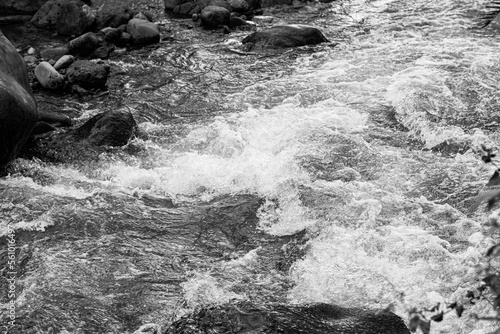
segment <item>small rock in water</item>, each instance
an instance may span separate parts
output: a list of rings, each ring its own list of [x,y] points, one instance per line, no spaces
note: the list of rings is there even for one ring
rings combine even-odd
[[[75,84],[80,86],[86,89],[96,89],[105,87],[108,75],[108,70],[105,66],[86,60],[78,60],[71,64],[68,68],[66,74],[68,80],[71,84]]]
[[[203,25],[208,28],[215,28],[219,26],[229,25],[230,15],[230,11],[223,7],[210,5],[206,7],[201,11],[200,18]]]
[[[314,27],[303,25],[283,25],[281,26],[275,26],[265,30],[256,32],[246,37],[242,42],[244,44],[248,44],[247,49],[251,51],[257,49],[276,49],[318,44],[329,41],[327,39],[320,30]]]
[[[35,75],[38,80],[43,87],[47,89],[54,90],[58,90],[63,88],[65,83],[64,77],[55,70],[49,63],[44,61],[39,64],[35,69]]]
[[[141,45],[157,43],[160,41],[160,34],[157,25],[153,23],[146,20],[137,19],[133,19],[128,22],[127,27],[127,31],[130,35],[133,43],[137,45]]]
[[[97,36],[93,32],[89,32],[76,38],[70,41],[68,46],[70,54],[77,54],[82,56],[86,56],[93,52],[99,45],[99,40]]]
[[[54,68],[55,69],[58,71],[62,69],[64,69],[68,67],[73,63],[75,59],[74,56],[70,55],[64,55],[55,63]]]
[[[131,138],[137,133],[137,125],[130,111],[118,110],[99,114],[93,117],[80,127],[76,131],[77,136],[81,138],[86,138],[91,144],[99,146],[121,146],[126,145]]]

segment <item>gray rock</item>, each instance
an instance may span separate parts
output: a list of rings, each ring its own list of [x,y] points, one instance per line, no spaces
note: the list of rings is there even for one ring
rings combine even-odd
[[[110,27],[115,28],[127,23],[132,17],[132,13],[130,9],[125,4],[119,5],[115,2],[106,2],[97,10],[96,19],[96,28],[100,30],[101,29],[106,27]]]
[[[76,84],[85,89],[97,89],[105,87],[108,76],[109,69],[104,66],[100,64],[91,61],[85,60],[78,60],[69,66],[66,72],[66,76],[68,81],[72,84]]]
[[[56,61],[62,57],[63,56],[68,54],[69,50],[67,46],[61,46],[59,47],[55,47],[47,48],[41,51],[40,54],[41,58],[42,58],[47,61],[52,60]]]
[[[5,14],[33,14],[48,0],[2,0],[0,3],[0,13]]]
[[[22,147],[27,140],[32,130],[38,119],[37,107],[31,91],[26,65],[23,60],[9,40],[0,32],[0,167],[5,165],[19,154]]]
[[[82,56],[86,56],[93,52],[99,45],[99,40],[97,36],[93,32],[89,32],[85,34],[74,39],[69,42],[68,46],[70,54],[77,54]]]
[[[72,1],[64,3],[61,7],[60,15],[57,17],[56,24],[56,30],[59,34],[67,36],[79,36],[88,31],[94,22],[95,17],[92,12],[88,6],[79,2]]]
[[[177,6],[182,4],[184,2],[181,0],[164,0],[164,4],[165,10],[172,10]]]
[[[99,114],[93,117],[76,130],[76,135],[82,139],[87,139],[91,144],[99,146],[121,146],[126,145],[131,138],[137,133],[137,125],[132,115],[129,111],[122,110],[118,110]]]
[[[39,59],[35,56],[31,55],[28,55],[23,58],[26,63],[29,64],[33,64],[37,62],[38,60]]]
[[[104,37],[104,40],[107,42],[112,43],[119,39],[121,37],[122,31],[121,31],[117,28],[108,27],[101,29],[101,31],[100,31]]]
[[[58,59],[57,61],[54,66],[53,66],[55,70],[60,71],[58,70],[64,69],[70,66],[75,60],[74,56],[70,55],[65,55]]]
[[[52,90],[58,90],[63,88],[65,83],[64,77],[60,74],[47,62],[43,61],[36,67],[34,72],[37,79],[44,88]]]
[[[209,28],[215,28],[219,26],[228,25],[230,18],[230,11],[224,7],[214,6],[207,6],[201,11],[200,18],[203,26]]]
[[[35,14],[32,19],[32,23],[39,28],[57,29],[60,34],[67,35],[80,35],[89,28],[92,23],[88,13],[87,5],[83,2],[79,0],[48,0]]]
[[[249,7],[248,3],[244,0],[227,0],[228,3],[230,7],[230,12],[244,13],[248,12],[249,8]]]
[[[145,20],[137,19],[133,19],[128,22],[127,28],[127,32],[131,35],[132,42],[137,45],[140,45],[158,43],[160,40],[160,34],[157,25],[151,22]]]
[[[320,30],[314,27],[303,25],[284,25],[282,26],[275,26],[265,30],[256,32],[246,37],[242,42],[243,44],[247,44],[247,50],[266,49],[276,49],[318,44],[324,42],[329,42]]]
[[[190,11],[191,12],[195,5],[193,2],[186,2],[184,3],[179,5],[174,8],[173,12],[180,15],[190,15]]]

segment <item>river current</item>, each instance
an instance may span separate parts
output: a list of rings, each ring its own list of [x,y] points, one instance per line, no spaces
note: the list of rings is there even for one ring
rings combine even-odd
[[[148,289],[148,299],[169,310],[144,309],[136,321],[120,328],[133,328],[148,322],[168,322],[200,305],[250,298],[300,304],[319,302],[375,308],[391,308],[406,320],[411,307],[424,308],[446,301],[465,301],[466,290],[476,287],[485,250],[495,242],[485,225],[488,216],[481,207],[476,213],[470,208],[494,171],[481,160],[481,144],[495,147],[499,137],[500,42],[494,27],[475,29],[488,1],[437,0],[429,1],[353,0],[328,4],[310,3],[288,14],[275,10],[275,22],[306,23],[320,27],[332,43],[276,54],[246,56],[230,51],[247,32],[215,36],[213,42],[192,42],[175,58],[167,58],[177,44],[159,46],[139,66],[125,55],[112,63],[127,73],[154,71],[156,66],[185,67],[185,74],[172,72],[172,77],[154,77],[150,82],[112,82],[127,93],[126,105],[134,112],[145,138],[133,140],[128,150],[138,149],[142,153],[127,155],[127,149],[110,151],[90,164],[65,165],[19,159],[15,163],[22,172],[0,179],[0,211],[2,224],[13,224],[18,231],[28,231],[41,245],[36,254],[38,265],[30,275],[20,273],[17,303],[21,313],[35,303],[44,284],[52,284],[61,291],[97,296],[102,300],[114,299],[112,287],[129,277],[127,289],[135,289],[134,281],[166,264],[174,267],[177,290]],[[268,252],[261,248],[239,250],[221,242],[210,261],[198,255],[182,232],[158,243],[146,232],[120,245],[108,231],[113,221],[129,222],[147,231],[149,224],[189,212],[193,206],[217,205],[216,199],[230,195],[259,197],[258,227],[265,235],[281,237],[307,231],[299,256],[284,273],[263,270]],[[77,247],[95,236],[95,248],[107,246],[127,253],[127,272],[121,267],[108,276],[109,290],[104,291],[99,263],[114,260],[95,256],[88,248],[80,254]],[[443,322],[433,324],[432,333],[488,333],[495,324],[449,313]],[[100,111],[99,104],[77,103],[65,107],[78,109],[83,120]],[[491,307],[485,302],[468,307],[467,312],[489,315]],[[70,315],[76,324],[84,312],[98,312],[82,307]],[[58,235],[57,247],[43,247],[43,240]],[[71,229],[78,224],[86,230],[81,236],[74,236]],[[186,29],[185,36],[175,36],[177,41],[193,38],[195,32]],[[185,267],[180,259],[185,254],[192,256]],[[163,263],[152,255],[144,260],[144,253],[161,255]],[[113,233],[127,228],[114,226]],[[174,227],[163,232],[177,234]],[[70,267],[79,268],[72,277]],[[184,105],[184,99],[196,100]]]

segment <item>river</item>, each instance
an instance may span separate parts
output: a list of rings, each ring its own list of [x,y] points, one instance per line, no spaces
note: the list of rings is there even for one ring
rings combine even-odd
[[[78,332],[132,332],[144,323],[167,324],[198,306],[238,299],[296,304],[326,302],[347,306],[385,308],[391,305],[395,313],[406,319],[411,307],[424,308],[446,301],[465,301],[466,291],[475,287],[480,277],[484,251],[495,242],[485,226],[487,215],[482,208],[474,212],[470,208],[494,170],[481,161],[481,144],[494,147],[498,140],[500,63],[500,43],[494,28],[474,29],[488,1],[436,0],[355,0],[325,3],[308,3],[292,10],[270,9],[276,23],[307,23],[321,28],[332,43],[276,53],[244,56],[231,51],[248,32],[227,35],[191,30],[189,20],[162,19],[163,32],[175,25],[171,43],[119,55],[109,60],[116,75],[109,81],[110,96],[95,100],[66,102],[63,109],[83,119],[119,104],[132,110],[144,135],[122,150],[117,149],[101,154],[98,161],[64,164],[19,159],[15,163],[19,172],[0,179],[2,224],[15,225],[18,250],[17,310],[21,333]],[[489,315],[490,305],[484,302],[469,306],[461,319],[450,312],[443,322],[433,324],[432,333],[486,333],[495,328],[491,322],[476,320],[468,314]]]

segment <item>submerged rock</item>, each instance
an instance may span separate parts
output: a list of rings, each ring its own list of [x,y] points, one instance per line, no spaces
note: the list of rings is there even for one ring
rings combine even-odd
[[[294,47],[317,44],[329,41],[327,39],[320,30],[314,27],[303,25],[284,25],[282,26],[275,26],[265,30],[256,32],[243,39],[242,43],[247,45],[247,50],[264,49],[274,49]]]
[[[231,304],[204,308],[182,317],[165,330],[162,334],[176,334],[180,333],[201,334],[207,333],[206,328],[217,328],[217,333],[241,333],[268,334],[294,333],[315,334],[410,334],[408,329],[401,318],[391,312],[342,307],[323,303],[306,306],[298,306],[277,304],[260,306],[246,302],[241,302],[235,305]]]
[[[38,119],[36,103],[31,92],[26,65],[22,58],[17,52],[15,48],[0,30],[0,167],[5,165],[19,154],[22,147],[27,140],[32,130]]]
[[[67,79],[71,84],[75,84],[80,86],[86,89],[99,89],[105,87],[107,81],[109,69],[101,64],[86,60],[78,60],[71,64],[68,68],[66,74]]]

